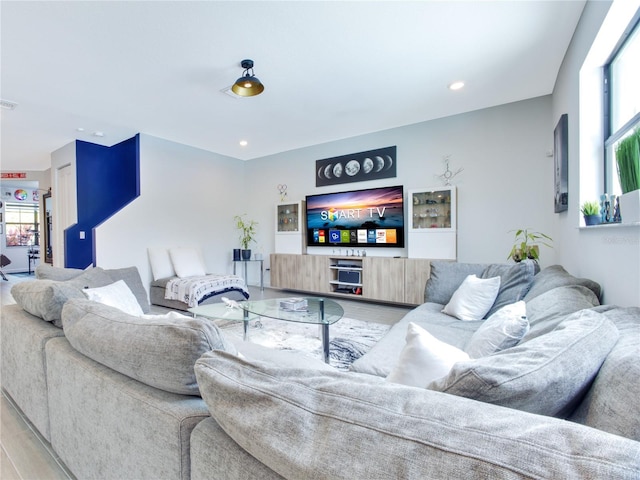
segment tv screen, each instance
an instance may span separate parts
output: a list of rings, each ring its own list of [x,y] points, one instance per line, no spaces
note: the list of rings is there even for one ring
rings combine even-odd
[[[306,196],[306,213],[307,245],[311,246],[380,247],[404,248],[404,197],[403,186],[394,186]]]

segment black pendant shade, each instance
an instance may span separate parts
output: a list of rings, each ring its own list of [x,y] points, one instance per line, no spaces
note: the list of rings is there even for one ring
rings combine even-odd
[[[252,60],[246,59],[241,62],[242,69],[244,69],[243,76],[237,79],[231,89],[233,93],[240,96],[247,97],[258,95],[264,91],[264,86],[257,77],[254,76],[253,69],[254,64]]]

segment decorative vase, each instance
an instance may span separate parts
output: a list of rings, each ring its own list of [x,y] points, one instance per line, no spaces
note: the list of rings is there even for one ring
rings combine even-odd
[[[236,261],[240,261],[241,259],[241,249],[233,249],[233,260]]]
[[[597,225],[601,223],[601,216],[597,214],[593,215],[584,215],[585,224],[586,226],[590,226]]]
[[[250,260],[251,258],[251,249],[243,249],[241,252],[242,260]]]
[[[622,223],[627,224],[633,224],[640,223],[640,189],[623,194],[619,196],[620,214]]]

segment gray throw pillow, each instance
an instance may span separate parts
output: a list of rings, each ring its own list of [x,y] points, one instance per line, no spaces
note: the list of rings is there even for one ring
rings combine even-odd
[[[482,273],[480,278],[487,279],[499,276],[501,280],[497,298],[489,311],[484,318],[488,318],[504,306],[509,305],[524,299],[531,286],[535,273],[535,263],[531,261],[523,261],[515,264],[493,264],[488,266]]]
[[[112,278],[113,282],[120,280],[123,280],[134,294],[144,313],[150,313],[150,305],[146,289],[143,284],[137,267],[133,266],[119,269],[109,269],[104,271]]]
[[[570,274],[560,265],[554,265],[546,268],[536,274],[529,291],[523,300],[528,301],[548,291],[561,286],[579,285],[589,288],[599,300],[601,297],[601,288],[599,284],[589,279],[576,277]]]
[[[74,348],[86,356],[116,371],[150,386],[170,392],[187,395],[200,395],[194,371],[194,363],[203,353],[216,349],[237,353],[236,349],[210,320],[189,317],[172,312],[166,315],[131,316],[113,307],[88,300],[73,299],[66,303],[62,312],[62,319],[66,337]]]
[[[453,294],[467,277],[474,274],[479,277],[488,265],[486,264],[480,264],[462,263],[446,261],[432,261],[430,265],[430,276],[426,283],[424,301],[428,302],[446,305],[450,300]]]
[[[507,305],[496,312],[479,327],[475,332],[464,349],[470,358],[480,358],[512,347],[518,344],[529,329],[529,324],[526,314],[526,306],[524,301],[520,301],[510,305]]]
[[[17,304],[29,313],[51,323],[62,328],[61,317],[62,308],[66,301],[72,298],[85,298],[81,290],[86,287],[93,288],[105,286],[114,282],[101,268],[92,268],[69,280],[64,281],[44,280],[37,280],[18,283],[12,287],[11,293]]]
[[[590,386],[600,367],[618,339],[618,331],[612,322],[601,314],[588,309],[570,315],[552,332],[498,353],[474,360],[458,362],[452,368],[448,376],[431,382],[426,388],[438,391],[538,414],[563,418],[571,414]]]

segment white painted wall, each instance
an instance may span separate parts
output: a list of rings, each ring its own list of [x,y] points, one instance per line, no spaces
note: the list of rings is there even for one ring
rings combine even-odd
[[[504,262],[511,247],[514,228],[529,227],[550,234],[553,226],[553,158],[546,155],[553,145],[553,128],[549,128],[551,116],[551,98],[546,96],[529,100],[297,150],[258,159],[247,162],[247,186],[254,199],[247,204],[247,210],[254,218],[265,219],[260,228],[266,252],[273,251],[273,238],[275,206],[279,201],[278,184],[287,184],[288,201],[298,201],[308,194],[366,188],[382,185],[403,184],[406,190],[443,185],[438,176],[445,171],[444,156],[449,154],[451,170],[465,169],[454,181],[458,188],[458,260],[465,262]],[[397,145],[398,178],[315,188],[315,160],[383,147]],[[406,249],[379,249],[369,248],[366,254],[382,256],[406,255]],[[555,263],[555,251],[544,248],[541,253],[543,266]],[[331,248],[316,247],[310,253],[331,254]]]
[[[232,218],[238,211],[238,206],[246,203],[251,196],[243,183],[245,166],[242,161],[147,135],[140,134],[140,149],[141,196],[96,229],[96,265],[105,268],[117,268],[136,265],[147,288],[152,279],[147,253],[147,247],[168,247],[191,246],[199,248],[202,252],[208,271],[214,273],[231,272],[232,249],[238,245]]]
[[[554,125],[562,113],[569,113],[569,210],[556,216],[553,227],[559,262],[573,274],[594,279],[603,286],[603,302],[612,304],[640,306],[640,227],[627,227],[613,226],[590,228],[578,228],[583,225],[579,209],[583,201],[597,199],[603,191],[603,175],[602,128],[601,119],[602,99],[599,93],[600,85],[600,70],[624,29],[640,5],[638,0],[618,0],[613,3],[605,1],[588,2],[563,63],[553,93],[553,119]]]

